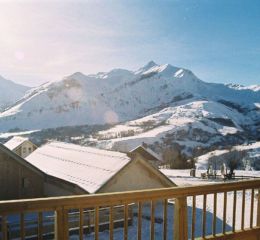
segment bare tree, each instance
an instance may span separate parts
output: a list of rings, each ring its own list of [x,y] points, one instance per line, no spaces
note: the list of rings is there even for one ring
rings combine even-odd
[[[245,156],[247,154],[243,151],[240,151],[234,150],[230,152],[229,151],[229,155],[228,153],[225,158],[226,158],[226,163],[229,168],[229,174],[231,178],[234,174],[234,170],[242,166],[242,160]]]
[[[208,160],[208,168],[209,170],[210,166],[212,166],[212,170],[214,170],[214,175],[216,176],[218,168],[219,170],[220,168],[220,166],[225,162],[224,157],[223,155],[214,155],[212,152]]]
[[[174,147],[170,147],[163,150],[163,159],[166,164],[169,165],[171,169],[182,169],[187,167],[187,160],[181,153],[180,149]]]

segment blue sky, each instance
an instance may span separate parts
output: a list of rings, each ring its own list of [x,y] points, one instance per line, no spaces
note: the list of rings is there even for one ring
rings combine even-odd
[[[20,83],[33,86],[48,81],[58,80],[67,75],[80,71],[86,74],[101,71],[106,71],[116,68],[136,69],[152,60],[162,64],[166,63],[190,69],[201,79],[210,82],[234,82],[247,85],[260,83],[260,0],[254,0],[156,0],[114,0],[56,1],[9,1],[0,1],[0,75]]]

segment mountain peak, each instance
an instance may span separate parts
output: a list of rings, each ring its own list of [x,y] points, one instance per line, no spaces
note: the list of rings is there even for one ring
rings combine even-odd
[[[146,71],[156,66],[160,66],[159,65],[155,63],[155,62],[151,60],[152,61],[150,61],[142,67],[138,69],[135,73],[138,74]]]
[[[148,62],[143,68],[147,68],[148,69],[155,66],[158,66],[158,64],[157,64],[152,60]]]
[[[87,76],[80,72],[76,72],[71,75],[65,77],[64,79],[71,79],[82,80],[83,78],[83,81],[86,77]]]

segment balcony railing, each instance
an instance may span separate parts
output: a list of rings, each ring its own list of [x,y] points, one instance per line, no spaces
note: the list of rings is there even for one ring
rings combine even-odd
[[[61,240],[66,240],[72,235],[81,239],[101,239],[102,234],[102,224],[106,223],[109,231],[109,239],[152,239],[174,239],[178,240],[195,239],[232,239],[259,240],[260,236],[260,180],[246,180],[246,181],[186,187],[176,187],[172,188],[101,194],[22,200],[0,201],[0,207],[1,239],[5,240],[14,238],[25,239],[38,239],[53,238]],[[120,230],[122,234],[120,238],[116,235],[118,231],[113,231],[119,219],[122,223]],[[51,218],[48,213],[55,213]]]

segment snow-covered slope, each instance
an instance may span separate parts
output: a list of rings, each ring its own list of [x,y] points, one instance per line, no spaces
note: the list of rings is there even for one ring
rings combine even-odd
[[[153,62],[150,62],[143,67],[135,71],[130,71],[122,69],[115,69],[109,72],[103,72],[93,75],[85,75],[81,73],[75,73],[58,82],[43,85],[28,92],[15,106],[0,114],[0,131],[5,131],[17,127],[21,129],[35,129],[86,124],[99,124],[121,122],[141,118],[153,114],[163,115],[162,111],[167,111],[167,108],[171,109],[172,121],[168,120],[172,125],[176,118],[186,114],[188,119],[192,115],[204,118],[204,110],[209,112],[209,117],[227,118],[231,117],[236,131],[240,131],[240,126],[246,124],[251,124],[259,120],[260,92],[247,89],[239,90],[231,88],[222,84],[215,84],[203,82],[194,75],[191,71],[181,68],[175,67],[169,64],[159,65]]]
[[[143,143],[144,142],[153,145],[157,145],[159,152],[163,147],[177,143],[183,147],[186,153],[191,155],[194,148],[199,147],[208,148],[219,143],[225,144],[225,140],[234,135],[242,136],[245,135],[245,125],[254,126],[254,120],[248,116],[233,109],[221,103],[207,100],[184,100],[179,103],[179,105],[168,107],[156,113],[118,125],[108,130],[98,132],[91,141],[96,141],[97,145],[102,148],[112,149],[126,152]]]
[[[221,150],[215,150],[202,155],[196,158],[196,165],[198,169],[207,169],[211,159],[215,159],[217,169],[220,169],[221,165],[225,159],[226,155],[228,155],[229,154],[231,150],[229,149],[225,149]],[[237,150],[235,151],[241,152],[245,152],[247,153],[243,158],[250,162],[246,163],[251,167],[255,168],[256,166],[259,171],[259,163],[255,164],[254,165],[255,160],[259,162],[260,158],[260,142],[256,142],[254,143],[245,145],[237,145],[232,148],[232,151]]]
[[[15,103],[18,99],[22,97],[29,88],[29,87],[24,86],[19,84],[17,84],[0,76],[0,111],[2,110],[11,104]]]
[[[245,89],[256,91],[260,91],[260,85],[255,85],[245,86],[238,84],[234,84],[230,83],[232,84],[227,84],[228,87],[239,90],[247,90]]]

